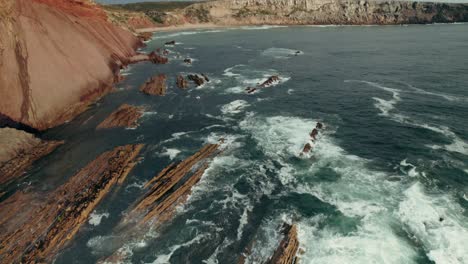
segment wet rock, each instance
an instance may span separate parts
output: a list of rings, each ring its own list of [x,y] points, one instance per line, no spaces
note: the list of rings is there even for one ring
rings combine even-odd
[[[315,128],[311,131],[310,136],[315,142],[316,139],[317,134],[318,136],[318,130]]]
[[[0,128],[0,185],[6,184],[13,180],[18,178],[31,166],[33,162],[47,155],[56,149],[56,148],[64,143],[64,141],[48,141],[42,140],[29,133],[11,128]]]
[[[165,45],[175,45],[176,43],[176,41],[175,40],[171,40],[173,41],[166,42]]]
[[[255,87],[250,87],[246,88],[247,93],[250,94],[251,94],[257,91],[257,88]]]
[[[322,129],[323,128],[323,124],[319,122],[317,122],[316,127],[318,129]]]
[[[149,54],[144,54],[140,53],[135,55],[131,57],[127,60],[127,64],[131,64],[140,62],[145,61],[149,61],[155,64],[164,64],[168,63],[168,58],[162,56],[157,53],[157,52],[154,51]]]
[[[130,209],[124,218],[117,227],[117,232],[120,232],[122,237],[129,239],[139,239],[147,233],[149,229],[157,228],[162,224],[172,218],[178,205],[184,203],[190,194],[193,186],[198,183],[211,161],[220,151],[218,144],[208,144],[202,148],[195,154],[178,163],[173,163],[165,168],[151,180],[146,183],[144,187],[145,193]],[[98,262],[100,263],[123,263],[130,256],[122,248],[116,250],[112,255]],[[126,241],[115,241],[122,246]]]
[[[188,58],[187,58],[182,61],[187,64],[192,64],[192,59]]]
[[[181,89],[187,89],[188,87],[188,82],[184,77],[183,75],[178,75],[176,81],[177,87]]]
[[[142,116],[144,108],[138,107],[126,104],[122,104],[118,109],[113,112],[102,122],[97,126],[97,129],[113,128],[118,127],[122,127],[133,128],[137,127],[138,123],[137,124],[138,119]]]
[[[271,76],[265,81],[258,86],[263,87],[268,87],[274,84],[279,82],[280,80],[279,76],[275,75],[274,75],[272,76]]]
[[[146,83],[141,86],[140,91],[146,94],[151,95],[155,95],[164,96],[166,92],[167,87],[166,82],[166,75],[164,74],[160,74],[158,75],[150,78]]]
[[[209,82],[210,81],[208,77],[206,76],[208,75],[206,75],[203,73],[201,74],[203,78],[204,78],[206,82]]]
[[[308,154],[311,150],[312,149],[312,145],[310,143],[306,143],[303,149],[301,154]]]
[[[195,74],[189,74],[187,77],[188,79],[192,81],[198,86],[200,86],[209,81],[208,77],[206,75],[202,74],[201,75]]]
[[[280,244],[271,258],[267,263],[270,264],[292,264],[297,263],[297,259],[296,255],[298,251],[299,247],[299,243],[297,235],[297,227],[295,224],[291,225],[285,223],[283,226],[284,237]]]
[[[0,204],[1,225],[0,240],[0,258],[3,263],[52,263],[56,254],[62,251],[78,231],[81,226],[87,221],[89,216],[106,194],[117,184],[122,184],[129,173],[136,163],[136,158],[144,145],[127,145],[118,147],[113,150],[105,152],[92,161],[60,187],[48,194],[18,191]]]

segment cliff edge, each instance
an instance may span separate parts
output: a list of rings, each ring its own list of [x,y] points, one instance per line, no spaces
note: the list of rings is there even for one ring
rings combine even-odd
[[[121,65],[126,63],[126,59],[136,54],[135,50],[141,43],[132,33],[108,22],[106,14],[101,8],[89,0],[0,0],[0,98],[0,125],[7,123],[19,123],[39,130],[43,130],[60,124],[72,118],[85,109],[92,102],[110,90],[115,76]]]

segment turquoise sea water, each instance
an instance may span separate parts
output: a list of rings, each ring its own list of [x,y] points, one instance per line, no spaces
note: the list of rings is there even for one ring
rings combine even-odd
[[[67,144],[36,164],[19,188],[28,184],[42,191],[53,189],[104,151],[123,144],[146,143],[143,159],[130,174],[124,187],[106,197],[72,243],[58,258],[56,263],[93,263],[117,249],[129,251],[131,263],[236,263],[246,246],[255,241],[249,261],[257,264],[269,257],[277,245],[280,234],[278,230],[283,221],[298,223],[302,263],[468,263],[468,25],[346,27],[260,27],[157,33],[143,51],[151,51],[171,39],[179,43],[171,49],[170,63],[166,65],[137,64],[124,71],[127,79],[118,86],[119,90],[107,96],[70,123],[46,132],[44,138],[65,139]],[[226,139],[224,152],[214,160],[184,206],[180,206],[174,219],[159,229],[137,238],[120,237],[113,230],[125,211],[142,193],[141,186],[170,163],[188,157],[208,142],[215,142],[221,137]],[[146,106],[146,112],[136,129],[95,130],[95,126],[122,103]],[[146,79],[158,73],[168,74],[168,95],[162,97],[145,96],[137,90]],[[201,87],[182,91],[175,87],[175,76],[180,73],[206,73],[212,81]],[[317,121],[326,126],[309,156],[299,155]],[[243,90],[264,80],[271,75],[280,75],[280,83],[250,95]],[[186,56],[194,59],[193,65],[187,66],[182,61]]]

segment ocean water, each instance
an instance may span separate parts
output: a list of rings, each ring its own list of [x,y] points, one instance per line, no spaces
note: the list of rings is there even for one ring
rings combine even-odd
[[[26,179],[16,184],[14,189],[30,185],[40,191],[53,189],[104,151],[123,144],[146,143],[143,159],[130,174],[125,185],[107,196],[94,212],[67,249],[57,258],[56,263],[93,263],[117,249],[129,253],[128,263],[235,263],[248,245],[255,241],[247,263],[261,263],[271,255],[280,240],[279,227],[283,222],[298,223],[301,263],[468,263],[468,24],[437,25],[350,27],[252,27],[180,32],[157,33],[143,51],[150,51],[173,39],[179,44],[171,47],[170,63],[166,65],[136,64],[124,71],[127,79],[117,86],[118,91],[107,96],[73,121],[44,133],[44,138],[63,139],[67,142],[50,156],[36,163]],[[188,157],[208,142],[215,142],[221,137],[226,139],[224,152],[215,158],[187,202],[178,208],[174,219],[159,228],[141,236],[129,238],[116,233],[114,228],[129,207],[142,193],[141,186],[171,162]],[[95,126],[122,103],[146,106],[146,112],[136,129],[95,130]],[[161,72],[168,75],[168,94],[163,97],[145,96],[137,90],[146,79]],[[206,73],[212,80],[204,86],[183,91],[175,87],[175,79],[178,73]],[[309,155],[300,155],[309,133],[319,120],[325,127]],[[279,75],[280,83],[248,95],[244,89],[263,81],[271,75]],[[186,56],[195,59],[191,67],[182,63]]]

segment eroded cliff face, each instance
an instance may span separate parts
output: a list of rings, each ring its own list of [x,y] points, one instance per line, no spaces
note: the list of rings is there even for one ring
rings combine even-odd
[[[0,0],[0,98],[0,124],[8,119],[42,130],[58,125],[72,118],[85,109],[89,103],[109,91],[114,80],[114,76],[121,64],[125,64],[128,57],[133,56],[140,42],[132,33],[108,22],[105,12],[91,1],[79,0]]]
[[[222,25],[249,25],[272,24],[280,25],[349,24],[353,25],[366,24],[404,24],[425,23],[468,22],[468,4],[456,4],[390,1],[341,0],[220,0],[196,4],[188,7],[180,14],[192,23],[205,23],[209,22]]]

